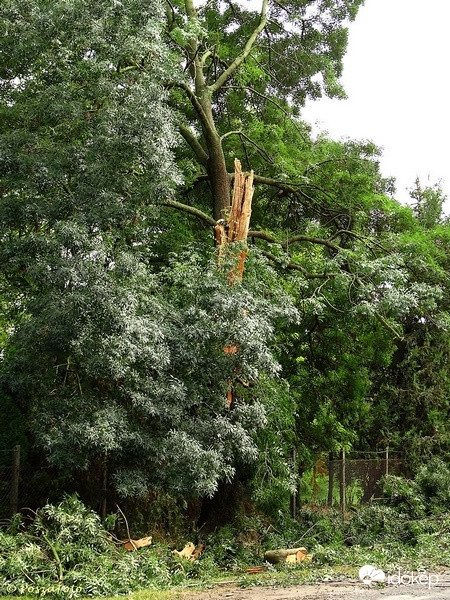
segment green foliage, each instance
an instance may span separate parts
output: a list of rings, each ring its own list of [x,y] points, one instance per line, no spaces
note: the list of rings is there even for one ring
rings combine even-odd
[[[382,488],[383,494],[391,500],[393,506],[405,514],[416,518],[424,515],[426,510],[423,497],[421,493],[421,489],[416,481],[409,480],[398,476],[388,475],[383,478],[382,483]]]
[[[29,304],[30,313],[13,338],[4,366],[10,387],[30,402],[36,439],[46,449],[50,461],[69,475],[89,471],[100,476],[106,466],[110,484],[123,496],[146,496],[150,487],[160,487],[176,493],[213,494],[219,480],[232,478],[236,461],[254,462],[257,455],[254,435],[266,422],[265,398],[271,390],[265,381],[276,376],[279,367],[269,347],[275,322],[295,317],[295,311],[286,297],[272,289],[263,297],[254,295],[251,268],[245,286],[231,287],[216,267],[215,258],[205,262],[192,254],[188,260],[178,261],[159,275],[151,275],[137,261],[118,262],[109,271],[80,263],[87,285],[58,291],[54,288]],[[229,413],[226,403],[227,382],[236,378],[236,372],[244,387],[234,410]],[[240,349],[238,356],[226,355],[222,350],[232,340]]]
[[[415,200],[414,211],[419,221],[425,229],[430,229],[439,224],[442,220],[443,205],[446,199],[444,194],[440,185],[422,187],[418,177],[415,182],[415,187],[410,190],[410,197]]]
[[[100,490],[106,478],[108,491],[144,503],[161,492],[175,496],[213,496],[220,482],[231,482],[243,464],[253,478],[248,487],[258,508],[275,518],[287,511],[289,496],[320,453],[348,448],[369,449],[386,445],[405,450],[413,472],[419,468],[424,456],[450,456],[449,415],[449,226],[441,219],[443,192],[416,184],[414,211],[391,200],[392,182],[382,178],[379,169],[380,150],[368,140],[336,142],[324,135],[312,140],[309,127],[296,118],[306,97],[345,96],[339,81],[347,41],[346,23],[355,17],[362,0],[269,1],[269,18],[251,51],[242,53],[261,19],[255,8],[210,2],[197,12],[192,4],[174,1],[165,14],[160,0],[106,1],[8,0],[0,18],[0,193],[0,324],[2,407],[11,414],[11,422],[0,429],[0,444],[16,444],[26,427],[53,466],[82,487]],[[227,275],[234,262],[233,252],[216,256],[204,226],[217,213],[218,198],[210,191],[231,166],[236,155],[259,175],[252,212],[253,239],[246,260],[244,281],[230,287]],[[438,464],[411,484],[393,477],[384,482],[395,510],[421,519],[429,510],[448,510],[446,467]],[[341,543],[341,529],[312,515],[302,517],[323,543]],[[388,530],[383,514],[373,511],[374,526],[366,532],[355,523],[353,537],[361,541]],[[233,563],[233,534],[224,530],[213,561]],[[172,213],[177,192],[187,214],[197,208],[202,224]],[[177,142],[175,122],[191,126],[181,130],[190,147],[186,152]],[[225,398],[231,386],[235,395],[232,408]],[[196,571],[179,567],[179,577]],[[220,208],[227,208],[227,188]]]
[[[450,511],[450,466],[438,457],[434,457],[417,472],[415,480],[424,495],[427,512],[430,514],[437,514]]]
[[[414,480],[408,480],[402,477],[389,475],[382,478],[383,494],[387,500],[388,504],[378,504],[362,506],[348,523],[348,540],[354,545],[369,546],[373,544],[389,543],[390,544],[401,543],[413,546],[420,543],[427,536],[431,537],[447,531],[448,525],[449,503],[449,488],[450,472],[448,466],[440,460],[436,458],[423,466]]]
[[[109,534],[103,528],[97,515],[84,507],[76,497],[68,497],[59,506],[47,505],[38,511],[32,525],[18,532],[0,532],[1,545],[0,558],[0,589],[2,594],[24,595],[29,594],[43,597],[68,598],[124,593],[142,587],[165,586],[172,580],[168,567],[159,557],[156,550],[142,551],[138,554],[129,553],[109,541]]]

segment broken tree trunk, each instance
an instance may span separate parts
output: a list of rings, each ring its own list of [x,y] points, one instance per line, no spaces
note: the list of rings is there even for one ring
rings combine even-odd
[[[235,158],[235,174],[231,209],[227,220],[219,220],[215,227],[215,238],[219,253],[219,266],[223,261],[225,254],[231,249],[230,244],[239,243],[236,250],[232,249],[232,265],[228,273],[228,282],[232,286],[238,282],[242,281],[245,261],[247,256],[247,239],[251,214],[251,205],[254,191],[253,184],[254,172],[243,173],[240,161]],[[233,386],[230,382],[227,394],[227,408],[231,410],[234,400]],[[239,350],[236,345],[231,344],[224,347],[224,352],[228,354],[235,354]]]
[[[235,173],[232,202],[230,213],[227,220],[223,220],[218,221],[215,227],[215,235],[216,245],[219,250],[219,265],[222,260],[228,245],[234,242],[241,242],[241,247],[238,251],[236,259],[236,264],[232,266],[228,275],[230,286],[242,280],[245,260],[247,255],[246,249],[246,245],[251,213],[251,206],[254,189],[253,186],[253,171],[243,174],[240,161],[235,158]]]
[[[297,548],[285,549],[279,549],[265,552],[264,557],[265,561],[273,564],[277,564],[281,562],[301,562],[307,558],[308,554],[306,548],[302,547]]]
[[[228,217],[218,220],[215,226],[215,242],[218,253],[218,265],[223,267],[225,258],[230,260],[231,266],[227,274],[229,285],[233,286],[242,281],[247,253],[247,241],[251,212],[251,206],[254,189],[253,184],[253,171],[243,174],[240,161],[235,159],[235,173],[231,208]],[[233,482],[219,482],[219,489],[212,498],[204,498],[198,523],[202,528],[206,523],[208,530],[212,530],[219,527],[230,521],[241,502],[241,493],[237,476]],[[236,401],[233,380],[229,378],[226,396],[226,404],[228,411],[232,410]],[[230,355],[237,355],[240,350],[237,344],[231,340],[223,348],[224,353]],[[239,372],[236,368],[236,378]]]

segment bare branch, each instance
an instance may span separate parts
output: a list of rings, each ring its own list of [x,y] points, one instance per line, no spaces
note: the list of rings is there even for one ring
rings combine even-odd
[[[342,248],[326,239],[300,234],[292,236],[285,240],[281,241],[275,236],[269,233],[262,231],[248,231],[248,237],[260,239],[270,243],[279,244],[286,252],[292,244],[305,242],[325,246],[335,251],[339,251]],[[169,199],[167,199],[160,202],[161,205],[184,211],[199,218],[209,225],[214,227],[217,223],[214,218],[195,207],[181,203],[177,201]]]
[[[212,54],[211,50],[207,50],[202,56],[200,60],[200,65],[201,63],[202,69],[204,67],[205,63],[209,56],[213,55]]]
[[[340,229],[331,236],[330,241],[338,237],[343,234],[350,236],[361,241],[370,249],[372,249],[371,245],[378,246],[380,249],[389,254],[391,252],[381,244],[377,240],[369,238],[360,234],[356,234],[356,233],[350,230],[344,229]]]
[[[260,146],[253,140],[242,131],[240,130],[234,130],[226,133],[220,137],[221,142],[228,137],[232,135],[238,135],[242,138],[246,140],[256,148],[263,159],[272,164],[274,162],[271,156]]]
[[[289,9],[288,9],[280,2],[277,0],[273,0],[275,5],[279,6],[282,10],[284,10],[290,17],[292,13]]]
[[[200,210],[195,207],[187,205],[171,199],[165,199],[158,204],[169,207],[186,212],[199,218],[209,225],[213,227],[216,225],[216,220],[212,217]]]
[[[263,176],[255,175],[254,182],[256,184],[266,185],[272,187],[278,188],[279,189],[290,193],[297,194],[299,190],[297,189],[296,184],[288,183],[274,179]]]
[[[326,239],[322,238],[318,238],[313,236],[301,235],[300,234],[291,237],[287,241],[282,243],[282,247],[287,247],[292,244],[298,242],[307,242],[315,244],[323,245],[327,247],[336,251],[342,250],[339,246]]]
[[[304,242],[321,245],[325,246],[338,252],[341,248],[328,240],[323,238],[319,238],[312,236],[303,235],[301,234],[293,236],[288,239],[284,241],[279,240],[274,236],[266,232],[260,231],[249,231],[248,236],[250,237],[262,239],[270,243],[276,243],[285,249],[288,249],[289,246],[295,243]]]
[[[171,0],[166,0],[165,11],[169,29],[170,32],[175,26],[175,10]]]
[[[258,36],[265,27],[267,22],[267,12],[268,0],[263,0],[262,4],[260,20],[258,25],[254,30],[248,39],[243,50],[234,60],[230,65],[217,79],[209,88],[212,94],[213,93],[217,92],[233,75],[250,53]]]
[[[166,88],[170,89],[171,88],[176,87],[182,89],[186,94],[199,117],[201,124],[205,127],[210,128],[210,123],[203,107],[200,101],[194,92],[186,82],[171,82],[166,84]]]
[[[399,332],[391,325],[387,322],[385,318],[377,311],[375,311],[375,316],[383,326],[387,329],[394,335],[396,340],[402,341],[404,340],[404,336]]]

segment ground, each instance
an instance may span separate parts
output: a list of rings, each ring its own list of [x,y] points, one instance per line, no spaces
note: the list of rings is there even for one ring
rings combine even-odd
[[[219,589],[209,590],[183,596],[187,600],[291,600],[295,599],[302,600],[448,600],[450,596],[450,579],[430,589],[421,585],[411,585],[376,587],[366,586],[359,582],[352,584],[324,584],[295,586],[284,588],[262,587],[254,587],[242,589],[229,586]]]

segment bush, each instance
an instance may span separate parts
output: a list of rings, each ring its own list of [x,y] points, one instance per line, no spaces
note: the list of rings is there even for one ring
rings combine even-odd
[[[409,480],[399,476],[387,475],[381,481],[383,495],[390,499],[390,505],[396,507],[400,512],[405,514],[412,518],[419,518],[425,515],[426,511],[425,499],[421,489],[416,481]]]
[[[388,541],[409,542],[408,522],[407,516],[394,507],[378,505],[366,505],[361,507],[347,524],[346,539],[349,544],[366,547]]]
[[[67,498],[57,506],[47,505],[38,511],[31,525],[26,529],[19,526],[17,519],[13,520],[9,530],[0,533],[0,595],[33,595],[69,599],[81,596],[110,595],[124,593],[145,587],[164,587],[171,584],[176,571],[170,569],[169,550],[164,547],[145,548],[138,552],[129,553],[113,543],[108,533],[103,527],[99,517],[80,502],[76,496]]]
[[[420,490],[425,498],[426,507],[428,513],[436,514],[446,511],[450,511],[450,468],[440,459],[436,457],[420,469],[415,479]]]

